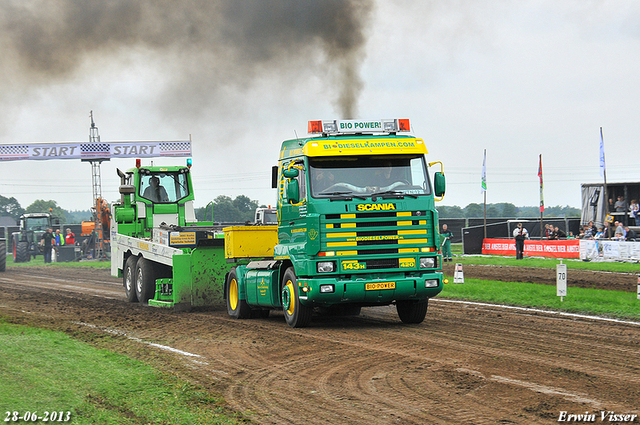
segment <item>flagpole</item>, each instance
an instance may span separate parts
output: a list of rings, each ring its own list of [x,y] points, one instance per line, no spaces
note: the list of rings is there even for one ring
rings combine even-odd
[[[482,186],[481,186],[484,197],[484,218],[483,223],[484,235],[484,239],[488,238],[487,237],[486,216],[487,203],[486,202],[486,188],[487,190],[486,183],[486,149],[484,149],[483,163],[482,176]]]
[[[608,212],[609,205],[607,191],[606,168],[604,149],[603,132],[602,127],[600,127],[601,142],[600,149],[600,165],[603,176],[604,182],[604,188],[603,193],[604,199],[603,198],[604,209],[604,214],[602,218],[602,222],[603,228],[605,223],[606,217],[609,211]],[[607,226],[607,233],[606,238],[610,237],[610,226]],[[597,221],[597,217],[594,217],[594,222]]]
[[[543,234],[544,230],[543,219],[544,206],[543,195],[543,184],[542,161],[542,154],[540,154],[539,157],[539,166],[538,175],[540,179],[540,235],[541,241],[543,238]]]

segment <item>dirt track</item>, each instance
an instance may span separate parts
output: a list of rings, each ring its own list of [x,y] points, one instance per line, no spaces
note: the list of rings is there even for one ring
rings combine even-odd
[[[82,269],[75,280],[61,278],[60,269],[42,268],[10,268],[0,275],[0,314],[13,320],[62,330],[77,337],[148,361],[224,395],[231,409],[238,411],[256,423],[275,424],[542,424],[557,423],[561,410],[573,414],[595,413],[600,424],[600,410],[640,414],[640,325],[595,320],[436,300],[431,301],[426,322],[413,326],[402,325],[393,307],[363,309],[362,316],[350,318],[315,318],[309,329],[288,329],[280,312],[266,319],[239,321],[229,319],[225,311],[179,313],[126,303],[120,281],[109,276],[107,270]],[[626,276],[614,276],[610,281],[625,280]],[[465,265],[465,277],[474,274]]]

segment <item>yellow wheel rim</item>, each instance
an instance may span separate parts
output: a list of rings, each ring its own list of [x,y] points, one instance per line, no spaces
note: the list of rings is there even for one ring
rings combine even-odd
[[[286,288],[289,293],[289,306],[286,311],[289,315],[293,315],[295,310],[295,295],[293,283],[290,279],[286,284]]]
[[[236,279],[232,279],[230,283],[229,284],[229,303],[232,310],[236,310],[239,301],[239,297],[238,284]]]

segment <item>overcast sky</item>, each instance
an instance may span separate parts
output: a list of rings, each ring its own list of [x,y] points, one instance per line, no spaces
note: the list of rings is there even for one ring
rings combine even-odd
[[[640,2],[634,1],[294,1],[155,1],[70,2],[18,1],[0,4],[0,73],[0,144],[88,141],[91,109],[102,141],[171,140],[192,139],[196,207],[201,207],[220,195],[245,195],[264,204],[275,204],[275,191],[270,188],[270,168],[276,164],[281,140],[306,135],[307,120],[351,118],[410,118],[415,135],[426,140],[429,161],[444,162],[448,191],[442,204],[462,206],[484,202],[480,189],[483,149],[487,151],[487,203],[509,202],[521,207],[539,204],[538,157],[542,153],[545,204],[580,207],[580,183],[601,182],[599,167],[600,127],[603,127],[608,182],[639,181]],[[37,199],[54,200],[65,210],[85,210],[92,205],[91,166],[78,160],[0,162],[0,195],[17,198],[23,208]],[[116,168],[129,169],[135,161],[122,159],[102,163],[102,193],[108,201],[118,200]],[[186,159],[157,159],[154,164],[184,164]]]

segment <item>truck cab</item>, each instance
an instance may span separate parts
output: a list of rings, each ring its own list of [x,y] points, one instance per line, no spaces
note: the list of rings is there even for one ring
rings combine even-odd
[[[437,295],[442,289],[441,257],[438,253],[438,215],[434,202],[445,195],[445,181],[441,163],[428,163],[425,157],[427,150],[423,140],[410,135],[398,134],[409,130],[409,120],[350,120],[346,121],[314,121],[309,123],[309,131],[316,137],[283,141],[278,166],[273,169],[274,185],[277,189],[278,235],[272,262],[254,261],[233,271],[231,286],[236,288],[238,296],[229,311],[232,316],[243,316],[239,308],[283,308],[286,322],[293,327],[307,326],[314,309],[359,312],[361,307],[395,304],[400,318],[404,323],[421,323],[425,318],[429,298]],[[440,168],[431,182],[429,168],[438,164]],[[261,290],[272,293],[271,302],[260,296]]]

